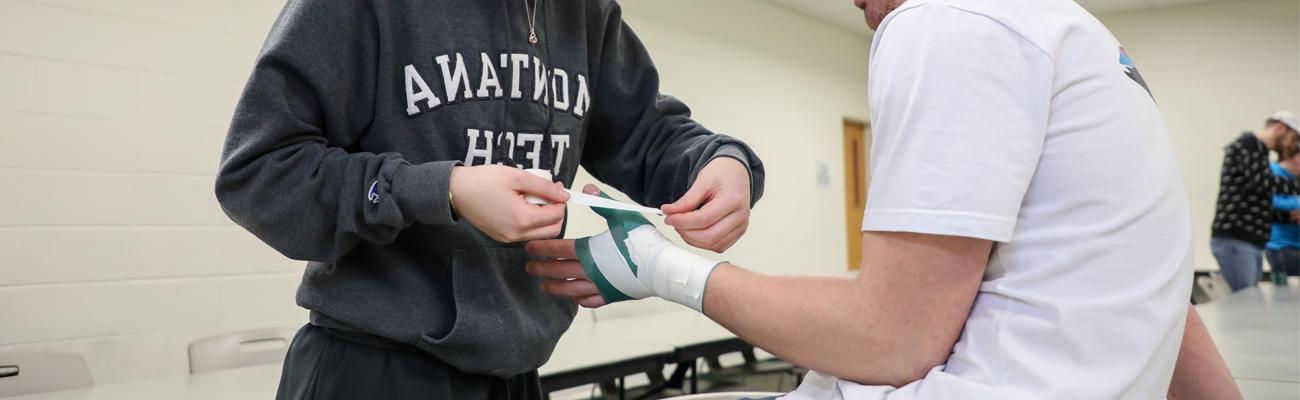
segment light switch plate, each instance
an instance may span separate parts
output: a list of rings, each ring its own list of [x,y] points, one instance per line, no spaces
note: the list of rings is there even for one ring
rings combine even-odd
[[[830,186],[830,179],[829,168],[828,164],[824,163],[817,163],[816,165],[817,171],[817,175],[816,180],[818,188],[826,188]]]

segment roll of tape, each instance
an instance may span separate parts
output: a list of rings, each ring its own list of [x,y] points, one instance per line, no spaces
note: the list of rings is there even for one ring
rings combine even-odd
[[[527,169],[525,171],[531,174],[545,179],[549,181],[553,180],[553,175],[549,171],[542,169]],[[539,197],[532,195],[526,195],[525,199],[528,203],[538,205],[546,205],[551,203]]]

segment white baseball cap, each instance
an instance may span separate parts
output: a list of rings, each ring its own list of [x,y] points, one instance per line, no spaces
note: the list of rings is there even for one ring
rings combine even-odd
[[[1278,121],[1289,127],[1291,129],[1300,132],[1300,116],[1290,111],[1277,111],[1269,115],[1268,119]]]

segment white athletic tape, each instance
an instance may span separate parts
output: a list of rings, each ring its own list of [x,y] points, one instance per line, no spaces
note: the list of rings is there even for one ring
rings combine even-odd
[[[545,179],[551,181],[553,178],[552,174],[548,171],[543,169],[527,169],[525,171],[531,174]],[[546,205],[551,203],[534,195],[525,195],[526,202],[536,205]]]
[[[643,225],[629,232],[626,242],[632,260],[640,269],[640,280],[647,283],[658,297],[684,305],[702,313],[704,291],[709,276],[719,262],[698,255],[676,246],[663,237],[653,226]]]
[[[658,215],[664,214],[658,209],[629,204],[597,196],[590,195],[577,191],[565,189],[570,195],[568,202],[570,204],[601,208],[613,209]],[[540,169],[529,169],[525,172],[550,180],[552,179],[552,175],[548,171]],[[534,195],[526,195],[525,199],[528,203],[538,205],[544,205],[551,203]]]
[[[628,211],[658,215],[664,215],[661,211],[657,209],[624,203],[614,200],[566,189],[570,195],[568,203],[593,207]]]

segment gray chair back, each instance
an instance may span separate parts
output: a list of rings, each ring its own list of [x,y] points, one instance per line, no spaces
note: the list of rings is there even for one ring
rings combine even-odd
[[[219,335],[202,339],[191,343],[188,347],[190,374],[258,365],[279,363],[283,361],[297,328],[285,327],[287,328],[268,328],[247,330]]]
[[[66,353],[13,352],[0,352],[0,398],[80,388],[90,387],[94,384],[90,371],[84,358],[80,354]]]

